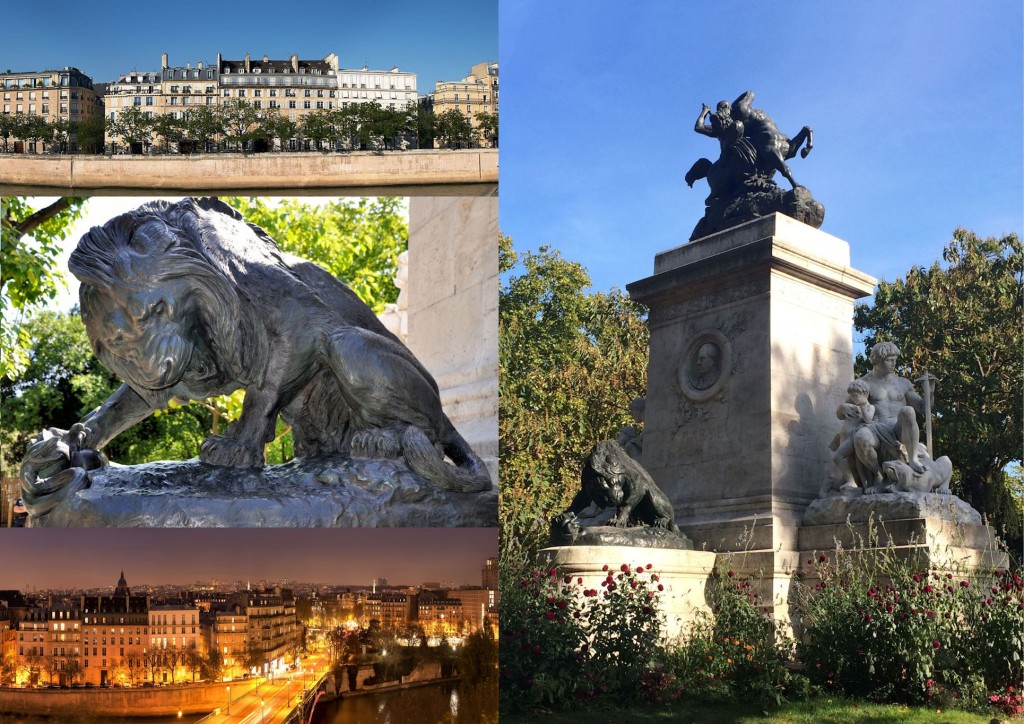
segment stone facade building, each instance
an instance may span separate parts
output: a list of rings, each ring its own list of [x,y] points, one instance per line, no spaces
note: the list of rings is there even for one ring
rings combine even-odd
[[[102,101],[95,89],[92,79],[77,68],[68,66],[61,69],[36,71],[0,73],[0,87],[2,94],[2,105],[0,109],[4,115],[20,115],[40,117],[51,123],[59,119],[78,123],[103,113]],[[17,152],[40,153],[45,150],[43,141],[14,138],[11,149]],[[71,145],[73,151],[76,145],[72,136]]]
[[[0,653],[14,660],[15,681],[19,684],[134,686],[144,683],[180,683],[196,679],[211,647],[222,653],[222,677],[239,676],[255,668],[252,656],[259,658],[265,671],[282,666],[302,643],[302,628],[297,622],[294,597],[289,591],[243,592],[232,595],[228,601],[207,599],[201,606],[191,599],[154,603],[150,595],[132,595],[122,572],[112,595],[82,595],[55,602],[51,596],[45,605],[28,606],[16,591],[0,591]]]
[[[335,110],[373,101],[384,108],[401,109],[416,106],[416,74],[400,71],[397,66],[387,70],[372,70],[365,66],[359,69],[340,69],[338,55],[331,53],[321,60],[300,59],[295,53],[286,59],[253,59],[248,53],[242,59],[225,59],[218,53],[215,62],[170,66],[168,54],[163,53],[160,71],[140,73],[133,71],[120,77],[110,88],[107,98],[106,118],[110,123],[126,108],[136,106],[151,118],[161,114],[169,114],[182,119],[188,111],[200,107],[217,107],[242,102],[260,111],[276,112],[300,125],[306,115],[319,110]],[[108,133],[107,142],[114,141]]]
[[[436,81],[433,97],[433,110],[438,116],[448,110],[456,110],[468,117],[475,128],[479,124],[475,117],[479,113],[498,114],[499,82],[498,63],[481,62],[473,66],[468,76],[458,81]]]

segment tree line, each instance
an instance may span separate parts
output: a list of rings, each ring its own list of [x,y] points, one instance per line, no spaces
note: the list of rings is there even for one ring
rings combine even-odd
[[[134,105],[119,112],[112,121],[95,115],[78,122],[65,119],[48,120],[41,116],[18,114],[0,115],[0,135],[5,153],[11,151],[11,138],[43,144],[56,153],[107,151],[111,153],[152,151],[198,153],[226,150],[269,150],[277,143],[280,150],[403,150],[416,147],[466,148],[498,144],[498,118],[496,114],[477,113],[475,128],[469,117],[454,108],[437,114],[414,107],[406,109],[385,108],[376,103],[364,103],[336,109],[317,109],[294,121],[279,109],[261,109],[239,100],[216,106],[202,106],[186,110],[179,116],[169,113],[153,115]],[[114,141],[105,145],[105,135]]]

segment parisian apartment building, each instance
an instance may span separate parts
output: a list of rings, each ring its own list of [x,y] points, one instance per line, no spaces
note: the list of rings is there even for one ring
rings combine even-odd
[[[129,71],[97,90],[92,78],[75,68],[51,71],[0,74],[0,84],[4,92],[3,113],[11,114],[39,115],[52,122],[57,117],[79,122],[89,115],[104,115],[109,124],[128,108],[136,108],[150,119],[166,113],[181,119],[190,109],[225,105],[241,101],[260,110],[275,110],[294,122],[301,123],[303,117],[317,110],[342,109],[365,103],[375,103],[392,111],[416,107],[418,95],[416,74],[398,69],[342,68],[337,54],[331,53],[322,59],[300,59],[296,53],[286,59],[254,58],[225,59],[218,53],[214,61],[172,65],[168,53],[163,53],[159,69]],[[13,151],[35,153],[44,151],[42,143],[14,139]]]
[[[435,114],[439,115],[448,110],[457,110],[469,118],[475,128],[479,123],[476,118],[478,113],[498,114],[499,87],[499,67],[497,62],[483,62],[473,65],[468,76],[456,81],[437,81],[430,103]]]
[[[61,119],[77,123],[103,113],[102,95],[98,93],[91,78],[75,67],[65,67],[61,69],[23,72],[0,72],[0,86],[3,94],[2,111],[4,115],[22,115],[43,117],[49,124]],[[43,151],[41,141],[14,138],[12,150],[21,153],[34,153]]]
[[[255,671],[279,669],[290,661],[301,645],[303,631],[296,618],[295,599],[289,590],[245,591],[203,603],[184,593],[179,598],[155,600],[150,594],[133,595],[122,573],[111,595],[75,595],[57,600],[51,595],[43,605],[28,602],[19,591],[0,591],[0,648],[4,661],[13,664],[18,684],[90,685],[105,686],[179,683],[192,680],[212,648],[221,652],[221,676],[232,677]]]

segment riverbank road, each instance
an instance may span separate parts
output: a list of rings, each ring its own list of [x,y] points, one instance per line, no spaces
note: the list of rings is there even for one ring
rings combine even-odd
[[[323,654],[314,654],[303,660],[302,670],[286,671],[275,674],[273,678],[261,677],[258,687],[224,705],[219,712],[215,712],[202,720],[202,724],[281,724],[303,699],[304,694],[321,679],[328,669],[327,657]]]

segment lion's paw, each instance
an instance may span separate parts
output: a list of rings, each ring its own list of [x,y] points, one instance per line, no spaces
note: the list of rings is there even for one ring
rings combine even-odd
[[[240,468],[262,468],[264,464],[263,452],[261,446],[249,444],[232,438],[218,435],[211,435],[202,443],[199,457],[202,462],[213,465]]]
[[[402,455],[401,431],[393,428],[376,428],[372,429],[361,430],[353,434],[350,447],[350,452],[353,457],[379,459],[397,459]]]

